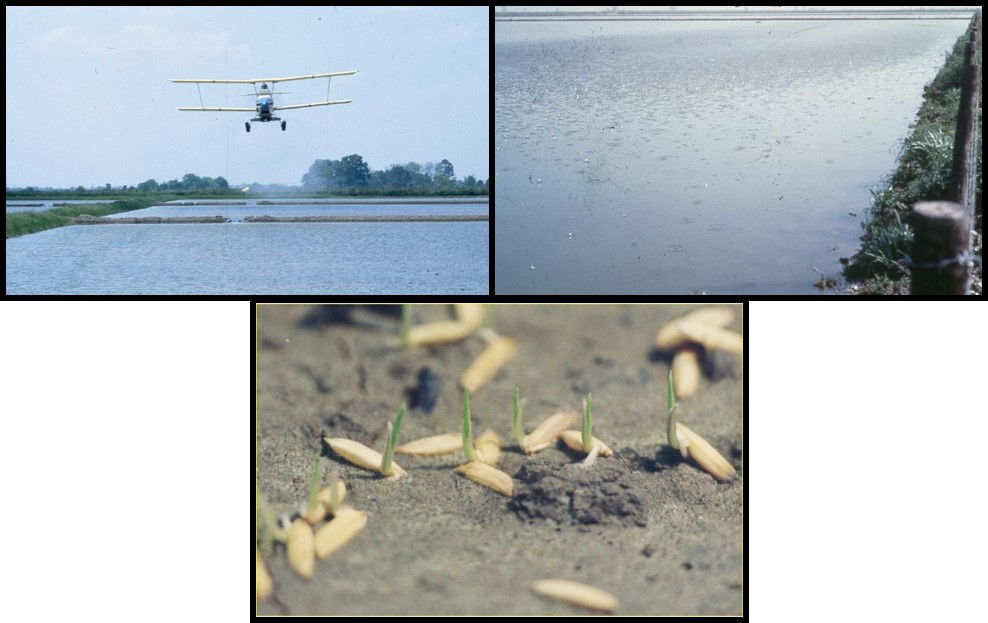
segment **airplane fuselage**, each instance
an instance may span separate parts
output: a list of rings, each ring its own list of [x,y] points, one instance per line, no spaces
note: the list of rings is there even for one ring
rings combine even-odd
[[[273,116],[274,109],[273,96],[266,83],[261,85],[256,101],[256,107],[257,115],[252,121],[276,121],[281,119]]]

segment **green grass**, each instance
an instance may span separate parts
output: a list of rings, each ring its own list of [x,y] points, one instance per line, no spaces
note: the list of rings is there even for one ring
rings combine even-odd
[[[944,66],[924,91],[924,103],[919,112],[911,135],[902,141],[897,168],[878,189],[872,190],[872,206],[867,211],[870,219],[864,226],[865,234],[862,238],[862,247],[851,259],[844,271],[845,278],[850,282],[864,282],[857,294],[908,294],[910,274],[903,259],[912,252],[913,234],[909,225],[913,205],[920,201],[949,200],[951,195],[950,180],[954,137],[959,106],[964,51],[969,35],[965,33],[946,57]],[[980,193],[981,150],[978,155],[978,189]]]
[[[103,216],[146,208],[160,200],[147,198],[119,200],[111,204],[82,204],[58,207],[43,211],[29,211],[6,214],[6,239],[73,224],[73,219],[79,215]]]

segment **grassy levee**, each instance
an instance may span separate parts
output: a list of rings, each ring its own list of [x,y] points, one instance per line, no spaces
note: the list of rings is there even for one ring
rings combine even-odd
[[[924,91],[924,101],[910,136],[903,140],[898,159],[898,168],[886,178],[880,187],[872,190],[872,207],[867,211],[870,220],[862,225],[865,231],[860,248],[843,272],[848,282],[861,282],[851,287],[855,294],[906,295],[910,294],[910,277],[907,258],[912,252],[913,234],[910,224],[913,204],[920,201],[949,200],[951,193],[949,189],[955,132],[960,100],[960,87],[963,70],[964,50],[970,34],[970,27],[947,56],[944,66]],[[981,153],[979,149],[977,193],[981,190]]]
[[[10,213],[6,214],[6,239],[73,224],[74,217],[86,214],[93,216],[102,216],[145,208],[157,202],[160,197],[150,198],[143,197],[115,201],[111,204],[81,204],[57,207],[50,210]]]

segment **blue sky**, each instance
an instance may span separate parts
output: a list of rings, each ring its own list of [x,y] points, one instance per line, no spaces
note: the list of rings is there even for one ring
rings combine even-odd
[[[314,160],[360,153],[374,170],[397,163],[451,160],[459,179],[471,174],[485,180],[489,175],[489,26],[487,7],[446,8],[124,7],[6,7],[6,185],[67,187],[135,184],[153,177],[160,182],[185,175],[224,176],[232,183],[259,182],[297,184]],[[351,104],[283,112],[289,128],[284,133],[274,124],[256,124],[249,135],[243,130],[250,113],[178,112],[175,107],[199,105],[195,85],[170,83],[169,78],[247,78],[288,76],[354,69],[359,74],[332,79],[330,99],[355,99]],[[203,85],[205,106],[253,106],[249,85]],[[282,83],[277,104],[319,101],[326,97],[326,80]]]

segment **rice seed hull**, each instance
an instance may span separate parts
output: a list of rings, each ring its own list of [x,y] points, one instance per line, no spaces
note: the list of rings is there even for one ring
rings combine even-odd
[[[491,466],[479,461],[474,461],[458,467],[453,470],[507,497],[511,497],[513,493],[513,481],[509,475]]]
[[[475,454],[478,460],[486,464],[491,465],[496,464],[500,456],[500,449],[501,441],[497,434],[491,430],[487,430],[475,441]]]
[[[531,454],[548,446],[565,430],[573,427],[579,420],[580,416],[575,412],[559,412],[549,417],[537,426],[532,432],[523,438],[523,449],[526,454]]]
[[[358,442],[342,438],[325,438],[326,442],[334,452],[350,462],[362,468],[379,473],[383,458],[382,454]],[[393,475],[389,477],[400,477],[408,474],[397,464],[392,462]]]
[[[684,315],[665,325],[657,334],[656,345],[659,349],[670,350],[682,343],[691,339],[680,331],[679,323],[693,324],[698,326],[703,325],[722,327],[729,325],[733,320],[735,315],[733,310],[729,307],[723,306],[715,306],[702,308]]]
[[[474,304],[455,304],[456,315],[459,322],[474,331],[480,328],[483,322],[484,316],[484,308],[482,304],[472,303]]]
[[[263,601],[270,595],[272,588],[272,579],[259,553],[256,550],[256,565],[255,578],[256,588],[255,597],[257,601]]]
[[[579,452],[588,452],[583,448],[582,435],[582,431],[572,430],[566,430],[561,433],[559,437],[564,444],[572,450]],[[612,450],[601,440],[594,436],[592,439],[592,444],[599,444],[600,448],[597,454],[604,457],[612,455]]]
[[[743,339],[741,335],[735,332],[709,325],[698,325],[690,323],[679,323],[681,332],[691,340],[699,343],[711,350],[720,350],[741,355],[743,350]]]
[[[449,433],[424,438],[409,442],[400,446],[395,449],[395,453],[407,454],[417,456],[434,456],[454,453],[462,450],[462,433]]]
[[[311,578],[314,570],[314,540],[311,526],[300,517],[294,521],[289,528],[287,538],[287,558],[290,566],[297,574],[306,579]]]
[[[498,370],[509,360],[514,356],[517,350],[517,341],[509,338],[496,337],[460,377],[460,387],[473,393],[492,379]]]
[[[729,480],[736,473],[732,465],[714,448],[708,442],[684,425],[677,422],[677,435],[682,446],[685,442],[686,452],[706,471],[721,482]]]
[[[317,498],[328,510],[330,505],[333,487],[336,487],[337,491],[337,503],[341,504],[346,496],[346,484],[341,480],[337,480],[334,485],[331,485],[323,489],[318,493]]]
[[[699,347],[693,344],[685,344],[676,348],[672,363],[673,377],[676,396],[683,398],[694,395],[699,389],[701,373],[699,358]]]
[[[461,321],[440,321],[415,326],[410,329],[408,335],[408,341],[410,345],[416,345],[456,341],[464,339],[473,333],[474,329]]]
[[[353,538],[365,526],[367,519],[367,513],[347,507],[342,507],[338,512],[334,519],[323,526],[315,533],[315,553],[320,559],[324,559],[339,549]]]
[[[311,525],[315,525],[324,519],[328,511],[328,506],[320,501],[318,500],[306,509],[303,518]]]
[[[532,589],[537,594],[566,603],[601,612],[615,612],[619,606],[618,601],[613,595],[595,587],[567,580],[552,579],[533,582]]]

